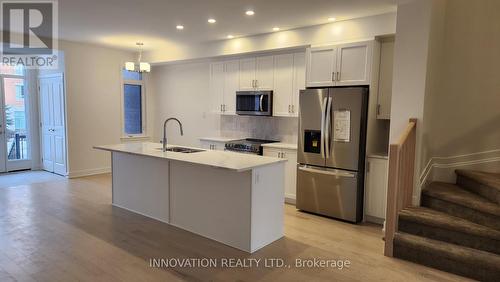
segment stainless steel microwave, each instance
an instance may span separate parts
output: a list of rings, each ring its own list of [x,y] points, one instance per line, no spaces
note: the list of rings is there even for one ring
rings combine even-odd
[[[267,116],[272,116],[273,100],[273,91],[236,91],[236,113],[239,115]]]

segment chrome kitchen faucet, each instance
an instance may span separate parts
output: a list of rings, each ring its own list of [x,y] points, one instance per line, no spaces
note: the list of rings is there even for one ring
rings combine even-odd
[[[179,125],[180,131],[181,136],[183,136],[183,127],[181,122],[176,118],[169,118],[165,120],[163,127],[163,139],[162,143],[163,146],[162,151],[165,152],[166,152],[167,146],[166,127],[167,123],[171,120],[173,120],[177,121]]]

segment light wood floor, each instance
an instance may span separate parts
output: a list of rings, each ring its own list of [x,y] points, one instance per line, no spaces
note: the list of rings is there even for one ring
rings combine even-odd
[[[383,245],[381,228],[373,225],[353,225],[299,212],[292,206],[286,205],[285,238],[278,241],[251,255],[213,241],[150,219],[111,206],[111,185],[110,174],[70,180],[61,180],[0,189],[0,281],[200,281],[415,281],[419,280],[450,281],[466,280],[457,276],[396,259],[382,256]],[[327,259],[349,259],[351,266],[342,270],[328,268],[324,269],[274,268],[174,268],[149,268],[149,258],[282,258],[293,265],[296,258],[316,258]]]

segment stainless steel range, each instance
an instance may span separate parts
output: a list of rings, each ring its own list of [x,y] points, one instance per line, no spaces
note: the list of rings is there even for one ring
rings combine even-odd
[[[263,154],[263,149],[262,144],[279,142],[280,141],[256,139],[248,138],[246,139],[236,140],[229,142],[225,144],[225,150],[229,151],[252,154],[261,155]]]

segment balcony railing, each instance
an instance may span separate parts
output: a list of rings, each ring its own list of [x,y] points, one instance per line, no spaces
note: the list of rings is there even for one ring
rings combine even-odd
[[[8,148],[8,160],[18,160],[25,159],[29,156],[27,156],[28,152],[28,147],[27,136],[24,134],[18,133],[14,133],[16,134],[11,135],[7,142]]]

